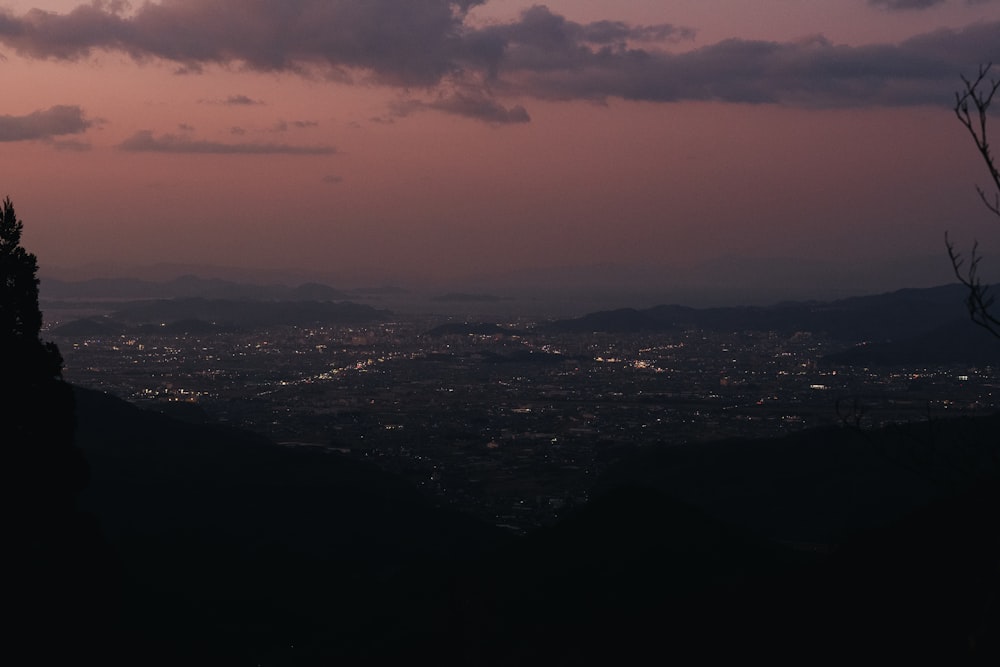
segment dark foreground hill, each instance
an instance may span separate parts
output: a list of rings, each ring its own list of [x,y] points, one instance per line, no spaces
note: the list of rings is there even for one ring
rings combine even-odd
[[[862,655],[889,661],[931,660],[939,664],[992,664],[1000,658],[1000,414],[984,417],[909,423],[872,431],[846,427],[808,431],[772,440],[730,440],[703,446],[687,445],[641,451],[609,472],[594,491],[628,488],[651,489],[698,508],[719,520],[816,558],[819,567],[796,571],[793,566],[771,581],[758,577],[745,581],[720,606],[741,610],[727,630],[760,653],[785,659],[812,653],[810,661],[853,660]],[[761,595],[750,602],[744,595],[755,590]],[[724,628],[723,615],[710,615]]]
[[[363,624],[382,613],[390,584],[401,576],[416,578],[429,561],[458,559],[493,547],[501,538],[494,529],[455,513],[438,509],[408,484],[373,467],[318,450],[284,448],[246,433],[179,422],[93,391],[77,389],[78,441],[90,464],[91,480],[81,499],[82,509],[94,514],[120,562],[122,650],[131,664],[290,664],[290,646],[315,644],[318,633],[334,655],[361,651],[353,642]]]
[[[118,598],[112,657],[128,664],[238,664],[253,665],[390,664],[413,661],[461,665],[634,663],[651,655],[659,662],[756,657],[791,663],[853,660],[862,654],[897,661],[930,657],[942,664],[985,662],[995,652],[1000,520],[998,485],[1000,416],[866,432],[843,428],[766,441],[741,441],[647,450],[613,468],[594,490],[594,501],[556,525],[515,541],[465,516],[442,510],[402,481],[369,466],[310,448],[286,448],[234,431],[181,423],[90,391],[78,390],[78,438],[93,472],[81,504],[98,519],[115,560],[109,595]]]

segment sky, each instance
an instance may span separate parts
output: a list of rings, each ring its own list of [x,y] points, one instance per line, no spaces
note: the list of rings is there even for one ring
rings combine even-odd
[[[551,0],[545,4],[508,0],[161,0],[157,2],[0,0],[0,195],[10,195],[25,226],[23,241],[44,269],[174,263],[325,272],[339,281],[472,285],[513,276],[545,282],[609,275],[627,266],[640,281],[750,281],[766,267],[790,266],[779,280],[834,282],[854,275],[853,289],[882,289],[948,281],[945,230],[965,250],[978,238],[983,254],[1000,266],[1000,227],[979,202],[974,186],[989,184],[985,167],[951,109],[962,79],[989,61],[1000,78],[1000,0]]]

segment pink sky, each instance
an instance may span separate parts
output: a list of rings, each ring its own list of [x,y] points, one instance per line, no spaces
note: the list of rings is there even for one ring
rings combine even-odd
[[[296,267],[394,279],[454,280],[523,269],[610,264],[693,266],[716,257],[792,257],[816,262],[843,258],[871,263],[940,254],[943,280],[948,279],[943,231],[1000,258],[1000,230],[977,200],[973,186],[988,176],[949,107],[961,73],[974,74],[981,61],[1000,61],[1000,0],[788,0],[750,3],[743,0],[558,0],[539,7],[513,0],[243,0],[80,3],[0,0],[0,49],[5,101],[0,113],[0,194],[10,194],[25,225],[24,242],[45,266],[71,267],[108,260],[129,264],[177,262],[249,267]]]

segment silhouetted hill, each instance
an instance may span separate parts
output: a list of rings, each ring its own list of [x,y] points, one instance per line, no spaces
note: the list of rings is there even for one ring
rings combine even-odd
[[[890,661],[932,660],[937,664],[990,664],[997,655],[997,564],[1000,560],[1000,450],[999,415],[865,431],[844,428],[815,431],[775,440],[735,441],[647,449],[609,472],[594,490],[594,500],[552,527],[536,532],[442,578],[448,588],[434,594],[409,588],[406,598],[420,601],[403,607],[411,625],[369,628],[367,635],[394,660],[429,650],[443,664],[634,664],[656,654],[680,662],[753,658],[786,664],[850,660],[860,654]]]
[[[118,335],[125,332],[127,326],[106,317],[86,318],[69,322],[53,328],[48,332],[54,336],[70,338],[80,338],[110,336]]]
[[[301,301],[326,301],[343,300],[349,298],[345,293],[320,283],[311,282],[302,284],[290,290],[288,300]]]
[[[275,301],[240,301],[192,298],[131,303],[112,314],[113,319],[132,324],[169,323],[186,320],[200,320],[216,324],[242,328],[288,325],[297,326],[371,323],[385,320],[389,311],[375,309],[370,306],[348,302],[304,301],[279,302]]]
[[[143,324],[136,327],[140,331],[149,333],[153,332],[162,334],[179,335],[206,335],[232,331],[234,326],[220,325],[197,318],[187,318],[167,323],[157,324]]]
[[[197,334],[204,335],[273,326],[313,326],[374,323],[385,320],[390,312],[350,302],[301,301],[295,302],[209,300],[197,298],[128,303],[108,316],[84,318],[54,327],[49,333],[54,336],[68,338],[117,336],[132,331],[167,334]]]
[[[473,664],[642,664],[652,655],[684,662],[695,654],[702,658],[746,654],[748,629],[752,628],[761,644],[788,630],[769,629],[757,619],[769,613],[780,595],[775,588],[812,564],[808,557],[755,536],[733,524],[715,519],[696,507],[649,487],[618,487],[599,496],[560,523],[498,553],[484,569],[488,576],[465,575],[476,584],[473,619],[460,622],[485,626],[473,656]],[[769,598],[757,593],[766,588]]]
[[[452,292],[431,298],[432,301],[443,302],[483,302],[492,303],[504,301],[504,297],[500,297],[495,295],[483,293],[474,293]]]
[[[663,331],[675,330],[680,328],[679,320],[670,315],[675,312],[693,310],[678,306],[664,307],[645,310],[626,308],[588,314],[576,319],[556,321],[543,328],[553,331],[572,333],[604,332],[611,333],[621,333]]]
[[[687,444],[643,449],[609,470],[598,483],[597,490],[627,485],[650,486],[771,539],[792,543],[839,544],[858,533],[893,520],[940,497],[972,485],[982,477],[1000,476],[1000,414],[987,417],[911,423],[872,430],[842,427],[809,430],[773,440],[734,439],[705,444]]]
[[[1000,363],[1000,341],[983,328],[975,325],[967,317],[950,322],[932,331],[909,338],[891,342],[863,344],[823,357],[823,363],[838,365],[885,366],[929,365],[959,363],[994,364]]]
[[[316,300],[327,301],[348,299],[348,294],[323,284],[311,282],[294,287],[278,284],[259,285],[235,282],[216,278],[203,278],[192,275],[184,275],[165,282],[157,282],[128,278],[106,278],[72,282],[49,278],[43,279],[41,289],[45,299],[115,299],[122,300],[188,298],[252,300]]]
[[[501,540],[494,528],[432,506],[429,500],[402,481],[375,468],[323,451],[282,447],[246,433],[179,422],[89,390],[77,389],[77,442],[90,462],[91,480],[80,505],[95,515],[121,564],[125,606],[122,652],[136,664],[289,664],[295,655],[289,646],[312,644],[317,633],[327,641],[340,636],[355,649],[350,630],[378,615],[394,576],[417,577],[424,562],[467,557]]]
[[[931,331],[945,323],[968,317],[964,304],[965,288],[957,284],[925,289],[905,289],[890,293],[825,302],[802,302],[782,303],[766,307],[755,306],[699,309],[673,305],[663,305],[641,310],[623,309],[593,313],[579,318],[555,321],[546,328],[552,331],[588,333],[592,332],[625,333],[647,331],[678,331],[691,328],[725,331],[760,330],[793,333],[797,331],[823,332],[835,338],[848,341],[867,340],[894,340],[908,338]]]
[[[648,449],[609,471],[596,488],[644,487],[654,489],[703,510],[706,514],[802,551],[832,552],[819,568],[790,573],[767,588],[768,604],[744,610],[753,617],[736,621],[724,634],[755,627],[754,637],[771,636],[759,649],[826,646],[825,656],[840,660],[863,653],[889,660],[932,660],[940,664],[987,664],[999,657],[1000,581],[996,567],[1000,557],[1000,414],[987,417],[931,421],[863,431],[848,427],[810,431],[774,440],[733,440],[709,444]],[[761,636],[775,626],[785,629],[784,634]]]
[[[482,336],[505,335],[521,335],[524,333],[503,327],[493,323],[482,323],[454,322],[440,325],[429,330],[422,335],[428,337],[436,337],[454,335],[469,335]]]
[[[997,508],[1000,415],[862,431],[848,427],[813,431],[773,440],[741,440],[643,449],[610,469],[593,489],[594,500],[549,528],[514,541],[469,518],[436,508],[410,485],[371,466],[314,448],[285,448],[239,431],[178,422],[92,391],[77,389],[78,442],[90,462],[93,477],[80,503],[97,517],[122,566],[125,654],[144,664],[269,664],[396,663],[416,655],[434,655],[436,664],[590,664],[638,660],[655,650],[673,657],[759,657],[798,661],[809,650],[844,659],[875,646],[876,654],[914,659],[925,652],[952,664],[970,658],[968,636],[976,640],[980,656],[989,646],[987,595],[996,590]]]
[[[356,288],[350,291],[354,294],[378,296],[398,296],[407,294],[410,292],[402,287],[388,285],[386,286]]]
[[[839,620],[839,644],[833,657],[847,659],[862,654],[881,661],[945,664],[998,664],[1000,658],[1000,476],[993,476],[910,512],[896,520],[856,536],[833,554],[826,576],[815,592],[826,602],[831,620]]]

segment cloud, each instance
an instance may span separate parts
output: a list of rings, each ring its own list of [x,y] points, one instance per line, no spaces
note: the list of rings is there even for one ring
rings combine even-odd
[[[945,3],[947,0],[868,0],[868,4],[874,6],[879,6],[889,10],[903,10],[924,9]]]
[[[300,71],[318,65],[335,72],[342,68],[365,70],[379,81],[403,85],[430,85],[452,70],[462,49],[462,34],[467,11],[484,0],[205,0],[163,0],[158,3],[144,3],[128,15],[105,5],[81,5],[64,14],[33,9],[19,16],[7,10],[0,15],[0,39],[23,56],[72,60],[84,58],[99,49],[122,51],[136,58],[160,58],[180,63],[184,71],[197,72],[202,65],[239,63],[258,71]]]
[[[221,102],[222,104],[234,106],[262,105],[263,101],[255,100],[245,95],[239,94],[230,96]]]
[[[80,106],[60,105],[44,110],[36,111],[23,116],[4,115],[0,117],[0,142],[48,139],[58,136],[82,133],[95,124],[92,120],[86,119]]]
[[[336,175],[331,174],[323,177],[322,181],[325,183],[335,185],[343,182],[343,177]]]
[[[775,103],[807,107],[933,104],[950,102],[958,75],[981,62],[1000,62],[1000,22],[974,24],[962,30],[937,30],[899,43],[856,46],[837,45],[820,36],[789,42],[731,39],[682,53],[627,48],[562,48],[555,56],[546,53],[533,43],[510,42],[496,68],[496,76],[510,92],[538,98],[604,100],[610,97],[659,102],[710,100],[744,103]]]
[[[945,4],[948,0],[868,0],[869,5],[883,8],[891,11],[904,10],[917,10],[926,9],[940,5]],[[965,4],[973,5],[985,4],[996,0],[965,0]]]
[[[430,108],[444,112],[477,119],[492,123],[505,124],[530,122],[530,117],[524,107],[519,105],[509,107],[505,107],[485,95],[477,93],[468,94],[462,93],[456,93],[437,100],[429,104]]]
[[[471,36],[470,43],[483,49],[477,54],[488,58],[513,45],[522,49],[528,47],[552,57],[558,54],[571,55],[587,50],[587,45],[624,47],[627,42],[675,42],[694,39],[696,30],[671,24],[633,25],[618,21],[605,20],[584,24],[573,22],[540,4],[522,11],[518,21],[484,27]]]
[[[249,106],[264,105],[263,101],[254,99],[242,94],[237,94],[219,99],[199,99],[198,102],[202,104],[233,106]],[[198,74],[202,73],[201,71],[195,72],[185,70],[184,74],[194,73]]]
[[[313,146],[303,146],[283,144],[257,143],[223,143],[204,140],[195,140],[170,134],[165,134],[157,137],[150,131],[144,130],[136,133],[117,146],[122,150],[133,152],[150,152],[184,154],[237,154],[246,155],[250,154],[263,155],[283,154],[290,155],[329,155],[336,152],[335,148],[321,145]]]
[[[495,124],[513,124],[530,122],[530,117],[523,106],[517,105],[509,108],[502,105],[486,93],[473,88],[468,87],[463,90],[444,93],[429,101],[411,98],[400,100],[389,106],[392,114],[397,117],[404,117],[420,111],[433,110],[471,118]],[[383,119],[379,120],[375,122],[387,122]]]
[[[271,126],[270,131],[277,133],[285,132],[293,127],[297,129],[304,129],[318,127],[319,123],[315,121],[301,120],[286,121],[282,119],[280,119]]]
[[[392,109],[396,116],[427,109],[497,123],[527,122],[528,110],[501,101],[506,97],[601,101],[614,98],[663,102],[706,100],[812,106],[904,105],[949,102],[958,76],[983,62],[1000,62],[1000,21],[976,23],[962,30],[940,30],[896,44],[838,45],[818,37],[788,42],[732,39],[676,53],[669,46],[696,36],[693,29],[672,24],[637,25],[613,20],[577,23],[541,5],[528,8],[512,21],[472,25],[467,12],[485,0],[163,0],[124,10],[119,2],[82,5],[64,14],[33,10],[20,14],[0,9],[0,41],[26,57],[79,61],[97,50],[115,50],[139,60],[162,59],[176,63],[179,71],[194,74],[211,65],[321,75],[331,80],[373,82],[403,89],[410,99]],[[944,0],[869,0],[870,4],[894,10],[935,6]],[[259,102],[243,95],[232,95],[221,103],[237,105]]]

